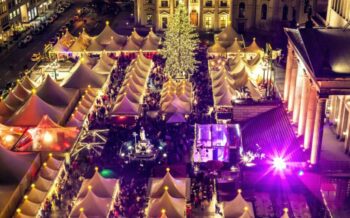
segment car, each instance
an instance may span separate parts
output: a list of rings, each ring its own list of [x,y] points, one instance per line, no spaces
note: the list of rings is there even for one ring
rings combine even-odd
[[[40,61],[41,59],[41,54],[39,53],[33,53],[32,58],[31,56],[31,61],[36,62]]]
[[[32,36],[30,35],[28,35],[21,41],[26,44],[32,41]]]
[[[53,16],[52,16],[47,19],[48,23],[53,23],[55,19],[54,20]]]
[[[24,48],[26,45],[26,43],[23,43],[21,40],[19,43],[18,41],[17,47],[20,48]]]

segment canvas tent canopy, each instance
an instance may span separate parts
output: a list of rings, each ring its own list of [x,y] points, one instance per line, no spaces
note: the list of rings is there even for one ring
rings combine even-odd
[[[224,217],[227,218],[236,218],[241,216],[245,213],[245,209],[243,209],[247,206],[250,217],[254,218],[254,213],[252,204],[251,202],[247,202],[242,196],[241,194],[241,190],[238,190],[238,194],[237,195],[233,200],[224,202],[224,207],[223,205],[224,211]]]
[[[38,87],[38,91],[36,93],[41,99],[50,104],[56,106],[66,106],[70,103],[73,98],[73,96],[77,94],[78,91],[76,90],[71,89],[62,87],[57,83],[48,75],[47,75],[43,83]]]
[[[233,28],[231,24],[229,24],[229,25],[216,36],[218,36],[218,40],[222,47],[223,46],[225,48],[229,47],[235,39],[236,38],[239,40],[237,41],[242,41],[242,36],[236,32]]]
[[[177,198],[186,198],[186,179],[176,179],[171,175],[169,171],[167,171],[165,175],[162,179],[157,180],[153,179],[151,186],[150,195],[151,198],[159,198],[163,195],[165,191],[164,187],[168,187],[167,191],[170,195],[171,196]]]
[[[78,193],[78,198],[82,198],[86,196],[89,191],[93,192],[97,197],[104,198],[112,198],[117,183],[117,179],[107,179],[102,177],[98,171],[96,171],[91,179],[86,179],[84,180],[80,189]]]
[[[134,60],[126,70],[126,75],[118,95],[116,104],[113,109],[111,113],[113,115],[126,115],[135,116],[139,115],[143,98],[145,92],[147,80],[151,70],[153,66],[153,62],[149,60],[140,52],[136,60]]]
[[[220,37],[216,36],[215,35],[214,44],[208,48],[208,53],[214,55],[222,55],[226,54],[226,50],[219,42],[219,38]]]
[[[64,109],[60,107],[50,105],[43,100],[37,95],[36,94],[32,94],[31,96],[25,104],[15,113],[14,113],[6,123],[11,126],[36,126],[41,120],[44,115],[48,115],[51,119],[58,123],[59,122],[61,121],[64,111]]]
[[[70,217],[75,218],[75,217],[79,217],[81,212],[79,211],[83,211],[87,217],[107,217],[107,215],[109,211],[109,206],[112,202],[111,203],[112,198],[101,198],[97,196],[91,191],[88,191],[84,198],[78,199],[78,200],[74,206],[70,214]]]
[[[62,87],[69,88],[81,89],[85,89],[89,87],[96,88],[101,88],[106,80],[106,76],[98,74],[97,74],[90,69],[89,66],[81,61],[78,61],[71,70],[71,75],[66,78],[62,83]]]
[[[0,124],[0,146],[2,146],[10,150],[11,150],[21,137],[25,131],[25,129],[20,127],[11,127]]]
[[[75,141],[78,134],[78,129],[71,127],[62,127],[52,120],[51,120],[49,116],[45,115],[41,120],[36,127],[29,128],[22,138],[20,139],[16,145],[16,150],[21,151],[60,151],[60,152],[68,150],[72,147]]]
[[[148,205],[148,217],[153,218],[157,218],[161,216],[162,214],[162,209],[165,209],[166,213],[168,217],[177,218],[185,218],[186,200],[182,198],[175,198],[171,196],[170,196],[169,192],[165,190],[164,194],[159,198],[151,198]]]

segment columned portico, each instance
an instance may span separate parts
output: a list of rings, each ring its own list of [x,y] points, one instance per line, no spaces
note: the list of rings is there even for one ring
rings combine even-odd
[[[349,49],[339,45],[341,40],[343,44],[350,44],[350,32],[345,32],[340,29],[324,29],[285,29],[288,39],[288,53],[284,84],[283,99],[293,123],[297,126],[297,135],[302,140],[304,151],[310,153],[310,164],[315,165],[319,162],[326,116],[329,121],[329,128],[333,128],[338,140],[344,140],[344,152],[350,154],[350,64],[344,57],[350,58],[350,54]],[[329,145],[328,134],[332,132],[327,131],[327,136],[326,145]],[[315,38],[322,38],[322,40],[315,40]]]

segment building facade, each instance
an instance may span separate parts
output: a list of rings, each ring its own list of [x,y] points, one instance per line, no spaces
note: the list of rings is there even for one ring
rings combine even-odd
[[[55,4],[57,0],[0,0],[0,41],[5,40],[9,33],[5,33],[5,31],[15,26],[24,24],[28,24],[32,21],[39,16],[43,14],[48,10],[53,9]]]
[[[327,17],[326,21],[328,26],[335,27],[344,27],[350,20],[350,1],[348,0],[329,0],[328,4]]]
[[[305,150],[310,152],[310,164],[315,165],[319,163],[322,146],[325,121],[333,128],[339,140],[343,140],[344,144],[343,148],[337,148],[349,154],[350,148],[350,115],[349,117],[350,103],[350,65],[347,61],[350,57],[350,31],[344,31],[341,29],[285,29],[288,39],[288,53],[285,78],[284,92],[283,97],[287,105],[287,108],[292,117],[293,124],[297,126],[297,134],[304,139],[302,145]],[[337,146],[333,144],[329,146]]]
[[[203,31],[213,30],[217,31],[224,28],[231,22],[233,26],[239,32],[243,32],[248,29],[255,28],[268,31],[274,29],[277,25],[289,22],[294,19],[300,23],[304,23],[307,19],[307,14],[312,11],[313,5],[316,0],[184,0],[185,4],[187,5],[191,23]],[[152,26],[159,30],[165,28],[170,17],[174,12],[179,0],[135,0],[135,22],[137,25]]]

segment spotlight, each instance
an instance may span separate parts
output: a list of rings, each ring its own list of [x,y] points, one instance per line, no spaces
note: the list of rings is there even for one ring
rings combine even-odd
[[[278,170],[280,171],[284,171],[282,170],[286,169],[287,166],[285,160],[281,157],[275,157],[273,160],[273,167]]]
[[[303,170],[299,170],[298,172],[298,176],[303,176],[304,175],[304,171]]]

